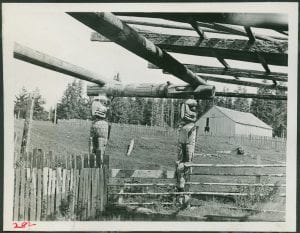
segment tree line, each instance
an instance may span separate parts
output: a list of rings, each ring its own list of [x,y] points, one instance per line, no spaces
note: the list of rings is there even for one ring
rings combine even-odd
[[[180,105],[185,100],[179,99],[140,98],[126,97],[116,97],[110,99],[110,107],[108,113],[109,121],[116,123],[133,124],[168,127],[176,128],[180,121]],[[214,97],[216,98],[205,100],[198,100],[197,111],[199,117],[214,105],[240,111],[252,113],[267,124],[273,127],[274,136],[282,136],[282,132],[286,130],[287,114],[287,108],[286,101],[280,100],[270,100],[224,97]],[[75,80],[71,83],[69,83],[60,101],[56,107],[56,113],[57,119],[91,119],[91,106],[92,98],[83,95],[83,82]],[[50,109],[50,111],[46,111],[43,106],[45,101],[36,89],[36,94],[33,118],[37,120],[53,120],[54,114],[54,109]],[[16,94],[14,114],[19,118],[24,118],[26,110],[26,100],[29,94],[24,87],[17,96]],[[258,94],[270,94],[273,90],[262,88],[258,88]],[[242,93],[246,92],[245,88],[238,86],[235,92]],[[276,90],[276,94],[284,94],[281,92]],[[223,88],[225,92],[229,90]]]

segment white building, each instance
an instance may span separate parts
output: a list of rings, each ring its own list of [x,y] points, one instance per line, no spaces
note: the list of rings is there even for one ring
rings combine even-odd
[[[265,136],[272,137],[272,127],[271,127],[259,119],[251,113],[237,111],[217,106],[214,106],[208,110],[196,123],[197,126],[199,126],[199,134],[205,134],[205,128],[209,130],[208,134],[217,135],[227,136],[244,135],[248,135]]]

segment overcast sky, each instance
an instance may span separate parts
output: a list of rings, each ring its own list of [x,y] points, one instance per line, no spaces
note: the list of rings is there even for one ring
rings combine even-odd
[[[34,49],[79,66],[104,76],[110,80],[119,71],[122,83],[147,83],[151,82],[158,83],[162,83],[168,81],[175,83],[183,83],[182,81],[171,75],[162,74],[161,70],[153,70],[147,68],[148,62],[128,51],[115,43],[106,42],[102,43],[98,42],[90,42],[90,35],[92,30],[62,11],[48,10],[46,7],[39,10],[27,8],[26,10],[11,11],[13,12],[4,11],[3,26],[7,31],[3,35],[4,41],[11,46],[16,42]],[[72,77],[65,75],[30,64],[13,58],[11,52],[10,57],[13,66],[13,70],[9,79],[14,79],[14,94],[18,93],[23,86],[31,91],[38,87],[40,92],[45,99],[47,109],[59,101],[68,83],[73,81]],[[215,58],[190,56],[172,53],[180,62],[223,67]],[[262,66],[258,64],[226,60],[232,67],[263,70]],[[286,67],[280,67],[270,66],[272,71],[286,72]],[[216,86],[217,91],[222,91],[225,85],[212,82],[208,82]],[[168,30],[164,29],[163,32],[178,34],[178,30]],[[225,84],[232,92],[238,86]],[[198,36],[195,32],[186,31],[185,35],[193,35]],[[248,92],[255,93],[257,89],[247,87]],[[144,27],[144,29],[159,31],[157,28]],[[217,36],[210,33],[209,36]],[[264,33],[270,34],[269,30]]]

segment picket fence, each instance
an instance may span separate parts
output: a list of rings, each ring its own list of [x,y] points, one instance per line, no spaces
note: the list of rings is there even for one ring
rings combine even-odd
[[[16,158],[15,168],[14,201],[13,219],[17,221],[28,220],[34,221],[47,220],[54,220],[62,218],[78,220],[95,219],[99,216],[100,212],[104,210],[107,201],[107,197],[104,192],[108,178],[108,166],[104,165],[100,166],[100,162],[95,160],[95,156],[87,156],[89,155],[78,156],[60,157],[55,155],[51,152],[45,153],[41,150],[34,149],[33,152],[26,153]],[[108,164],[108,157],[105,157],[105,164]]]

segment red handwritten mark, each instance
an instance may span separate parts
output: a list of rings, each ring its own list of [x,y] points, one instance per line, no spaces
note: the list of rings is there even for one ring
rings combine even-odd
[[[24,221],[19,224],[17,222],[13,222],[14,228],[14,229],[19,228],[24,228],[34,226],[36,226],[36,224],[34,224],[29,221]]]

